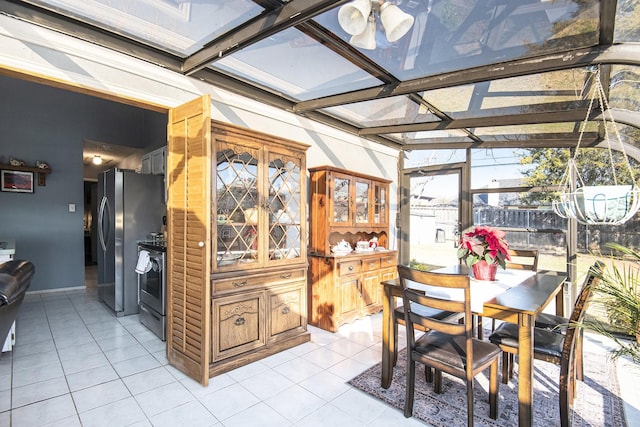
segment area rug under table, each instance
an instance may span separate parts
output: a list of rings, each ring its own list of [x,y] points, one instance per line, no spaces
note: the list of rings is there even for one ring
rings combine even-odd
[[[589,426],[596,427],[626,427],[623,403],[620,398],[615,364],[604,354],[584,353],[585,375],[584,382],[578,381],[572,416],[572,426],[577,427]],[[413,416],[435,427],[449,427],[466,426],[467,420],[466,388],[463,381],[443,373],[442,394],[433,393],[433,385],[425,382],[423,365],[416,363],[416,384]],[[478,375],[474,384],[474,422],[476,426],[518,426],[517,363],[514,369],[514,377],[507,385],[499,383],[499,415],[497,420],[489,419],[488,388],[488,369],[482,374]],[[534,426],[547,427],[560,426],[558,389],[559,367],[550,363],[536,360],[534,364]],[[406,351],[402,349],[398,355],[398,362],[394,369],[392,384],[389,389],[383,389],[380,384],[381,380],[381,364],[376,365],[349,381],[351,385],[403,411],[405,395]]]

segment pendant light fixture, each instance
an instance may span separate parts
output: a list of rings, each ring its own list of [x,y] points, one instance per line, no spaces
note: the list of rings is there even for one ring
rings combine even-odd
[[[552,204],[554,212],[563,218],[576,219],[580,224],[593,225],[622,225],[635,215],[640,207],[640,190],[636,184],[635,177],[607,101],[600,77],[600,70],[596,68],[592,70],[594,82],[591,89],[589,105],[585,119],[581,127],[577,145],[573,156],[569,161],[567,167],[560,184],[561,192],[559,199]],[[611,164],[613,181],[612,185],[599,185],[589,186],[584,183],[579,172],[576,159],[579,153],[580,144],[596,99],[602,114],[604,133]],[[620,185],[618,181],[611,144],[610,130],[613,130],[616,140],[628,169],[631,183],[626,185]]]
[[[376,41],[375,37],[377,22],[379,18],[385,31],[386,38],[390,42],[395,42],[404,36],[411,28],[414,22],[414,18],[410,15],[404,12],[397,6],[388,1],[376,0],[355,0],[344,5],[339,9],[338,16],[338,20],[340,25],[343,30],[352,36],[349,42],[352,45],[363,49],[372,50],[376,49]]]

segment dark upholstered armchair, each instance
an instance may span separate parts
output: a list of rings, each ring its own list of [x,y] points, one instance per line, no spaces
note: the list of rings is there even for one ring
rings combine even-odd
[[[0,346],[4,343],[13,323],[16,319],[25,294],[30,284],[35,271],[35,267],[31,262],[22,260],[12,260],[0,264]]]

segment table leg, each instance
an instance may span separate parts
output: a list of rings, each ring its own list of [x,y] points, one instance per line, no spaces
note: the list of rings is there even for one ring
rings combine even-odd
[[[532,409],[533,397],[533,383],[534,377],[533,372],[534,350],[533,334],[534,316],[522,313],[519,316],[519,329],[518,380],[518,399],[519,405],[518,414],[520,427],[530,427],[533,423],[533,413]]]
[[[393,323],[392,309],[393,297],[389,286],[384,286],[383,299],[382,303],[383,309],[382,322],[382,371],[381,386],[386,389],[390,387],[392,381],[393,371],[392,360],[396,350],[396,345],[393,332]]]

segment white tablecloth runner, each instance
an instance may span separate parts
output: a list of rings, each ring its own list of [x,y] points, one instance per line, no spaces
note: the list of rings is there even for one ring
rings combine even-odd
[[[475,313],[482,313],[484,302],[492,299],[506,290],[519,284],[527,278],[534,275],[535,272],[527,270],[513,270],[509,269],[505,270],[499,268],[496,277],[496,281],[482,281],[471,278],[470,282],[471,300],[471,310]],[[410,287],[423,291],[429,295],[439,297],[443,299],[455,300],[459,301],[463,299],[463,292],[459,289],[447,289],[411,282]]]

